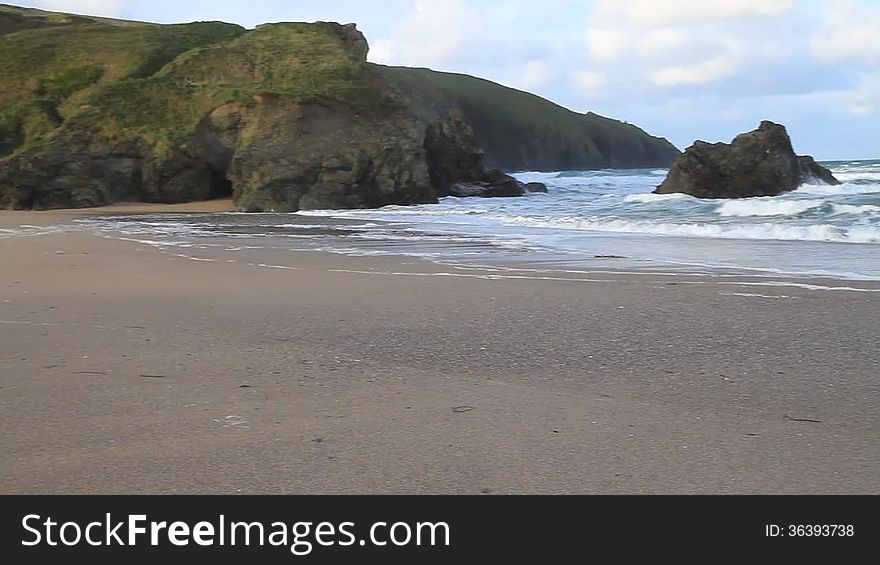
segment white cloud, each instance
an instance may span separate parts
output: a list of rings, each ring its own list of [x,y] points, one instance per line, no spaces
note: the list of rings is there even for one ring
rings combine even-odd
[[[660,28],[658,29],[650,30],[639,39],[636,49],[637,53],[643,57],[655,57],[665,55],[687,46],[689,39],[688,34],[685,30],[676,28]]]
[[[632,41],[631,35],[626,29],[604,28],[591,28],[587,32],[587,40],[588,52],[591,57],[600,61],[609,61],[617,59],[624,55],[628,51]]]
[[[608,0],[599,0],[594,10],[594,16],[599,22],[612,21],[622,18],[642,28],[653,28],[674,25],[748,18],[777,16],[790,10],[793,6],[794,0]]]
[[[49,10],[56,11],[99,16],[114,17],[122,16],[126,3],[122,0],[45,0],[34,4],[37,6]]]
[[[540,61],[530,61],[524,68],[521,79],[519,81],[519,86],[524,89],[531,89],[545,84],[551,78],[551,71],[547,63]]]
[[[706,87],[733,77],[756,62],[764,64],[775,59],[784,59],[788,53],[778,47],[776,31],[766,26],[778,25],[793,6],[793,0],[598,0],[591,12],[586,37],[586,45],[590,65],[604,67],[604,74],[622,76],[618,83],[664,90]]]
[[[877,111],[874,105],[869,103],[863,103],[861,104],[856,104],[851,106],[850,110],[853,115],[858,116],[865,116],[873,114]]]
[[[858,87],[849,93],[849,111],[852,115],[859,116],[866,116],[876,114],[880,108],[880,74],[874,73],[861,74]]]
[[[649,72],[649,78],[655,85],[663,87],[671,87],[685,85],[699,85],[711,83],[723,78],[731,77],[738,71],[738,64],[735,58],[729,55],[723,55],[690,65],[676,65],[664,67]]]
[[[603,89],[608,83],[606,75],[602,73],[587,70],[572,72],[572,77],[574,81],[578,86],[587,91],[592,92]]]
[[[469,38],[478,36],[481,25],[479,13],[471,7],[466,0],[416,0],[410,10],[395,26],[391,37],[382,39],[374,45],[372,61],[392,61],[396,64],[414,66],[442,66],[457,54],[466,50]]]
[[[378,63],[387,63],[392,61],[394,45],[393,41],[386,39],[371,42],[370,46],[369,57],[370,61]]]
[[[829,70],[847,66],[858,70],[856,86],[847,92],[846,106],[851,116],[864,117],[877,114],[880,109],[880,7],[876,3],[857,0],[832,0],[826,3],[827,11],[825,24],[813,34],[810,44],[814,56],[820,61],[829,65]]]
[[[880,65],[880,7],[875,3],[858,2],[853,0],[837,0],[829,3],[826,24],[812,37],[811,46],[816,58],[826,62],[837,62],[850,59],[869,65]]]

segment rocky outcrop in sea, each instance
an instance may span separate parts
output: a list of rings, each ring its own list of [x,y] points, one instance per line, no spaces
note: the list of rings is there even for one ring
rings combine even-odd
[[[714,144],[698,141],[677,158],[664,182],[655,192],[659,194],[682,193],[701,198],[740,198],[778,195],[795,190],[804,183],[816,182],[834,185],[840,184],[830,171],[817,163],[811,156],[796,156],[785,126],[764,120],[757,130],[737,136],[731,144],[719,143]]]

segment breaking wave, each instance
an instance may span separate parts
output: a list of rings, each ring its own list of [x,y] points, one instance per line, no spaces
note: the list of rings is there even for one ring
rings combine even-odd
[[[541,218],[518,216],[516,217],[496,218],[508,226],[516,225],[534,227],[589,231],[688,237],[757,240],[802,241],[853,243],[880,243],[880,227],[860,226],[843,227],[828,224],[800,225],[790,225],[781,223],[731,224],[686,223],[661,222],[644,220],[560,218]]]

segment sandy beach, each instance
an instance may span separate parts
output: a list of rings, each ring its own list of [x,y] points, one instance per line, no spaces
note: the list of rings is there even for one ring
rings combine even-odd
[[[880,490],[880,355],[876,346],[880,305],[880,285],[860,282],[857,291],[790,286],[749,286],[737,280],[627,273],[548,275],[525,270],[503,273],[449,268],[417,260],[258,250],[234,260],[210,250],[186,255],[79,232],[0,238],[0,425],[0,493],[164,493],[369,494],[872,493]],[[63,223],[84,211],[0,213],[0,228]],[[147,213],[157,208],[141,204],[88,213]],[[846,289],[846,280],[824,285]]]

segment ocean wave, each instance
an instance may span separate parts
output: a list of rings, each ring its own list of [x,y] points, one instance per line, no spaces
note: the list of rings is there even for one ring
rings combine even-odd
[[[39,226],[26,224],[22,224],[14,228],[4,228],[0,229],[0,239],[6,239],[24,237],[34,237],[48,235],[52,235],[69,232],[77,229],[74,225],[68,224],[63,224],[48,226]]]
[[[629,203],[644,203],[646,204],[666,201],[688,199],[694,198],[686,194],[677,193],[671,194],[657,194],[649,193],[647,194],[635,194],[629,195],[624,198],[624,202]]]
[[[820,200],[783,200],[775,198],[749,198],[751,199],[730,200],[723,203],[718,207],[717,212],[720,216],[731,217],[770,216],[796,216],[813,209],[825,206],[827,202]]]
[[[571,230],[690,237],[730,239],[858,243],[880,243],[880,227],[868,226],[841,227],[828,224],[808,225],[795,225],[780,223],[734,224],[686,223],[658,222],[654,221],[592,218],[541,218],[522,216],[498,217],[505,225],[519,225],[532,227],[566,229]]]
[[[374,209],[340,210],[319,210],[299,211],[294,214],[302,216],[344,218],[358,219],[368,217],[381,219],[383,215],[401,216],[405,217],[412,216],[438,217],[463,216],[472,216],[488,214],[491,210],[484,208],[454,209],[441,207],[437,204],[421,206],[390,206]],[[445,204],[450,201],[461,200],[454,197],[444,200]]]
[[[545,172],[532,171],[528,172],[522,172],[510,175],[518,180],[525,183],[532,182],[545,182],[558,177],[560,173],[558,172],[551,172],[549,173]]]
[[[860,214],[866,214],[880,213],[880,206],[872,205],[856,205],[834,204],[832,205],[833,213],[836,215],[851,214],[855,215]]]
[[[250,229],[266,228],[279,229],[302,229],[306,230],[323,229],[335,228],[356,229],[360,229],[385,227],[381,224],[369,222],[368,223],[339,226],[331,224],[293,224],[289,223],[273,224],[253,226],[246,226]]]
[[[847,183],[838,186],[805,184],[798,188],[793,194],[804,194],[830,196],[867,194],[880,194],[880,179],[875,183],[867,183],[863,184]]]
[[[880,172],[863,170],[837,172],[833,175],[839,180],[844,183],[855,181],[871,181],[880,184]]]

